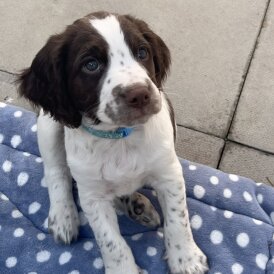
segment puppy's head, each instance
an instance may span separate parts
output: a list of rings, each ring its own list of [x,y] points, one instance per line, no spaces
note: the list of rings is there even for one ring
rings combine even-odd
[[[130,126],[146,122],[152,115],[159,112],[161,108],[161,98],[160,89],[169,69],[170,61],[170,53],[162,39],[149,29],[146,23],[127,15],[122,16],[103,12],[88,15],[68,26],[64,32],[50,37],[46,44],[38,53],[32,63],[31,67],[23,71],[19,78],[20,86],[19,90],[20,94],[52,115],[54,119],[70,127],[78,127],[83,117],[95,123],[104,123],[114,126]]]

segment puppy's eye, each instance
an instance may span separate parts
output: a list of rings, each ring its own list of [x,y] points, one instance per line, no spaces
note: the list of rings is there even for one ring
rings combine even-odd
[[[142,46],[138,48],[137,54],[137,58],[141,60],[146,60],[148,57],[148,52],[147,48],[146,48],[143,46]]]
[[[99,61],[94,58],[88,61],[88,62],[84,64],[84,69],[88,72],[97,72],[99,70],[100,66]]]

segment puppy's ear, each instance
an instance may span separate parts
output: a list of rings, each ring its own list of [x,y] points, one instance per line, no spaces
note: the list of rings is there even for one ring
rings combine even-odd
[[[162,39],[150,29],[148,25],[143,21],[135,18],[129,15],[125,17],[135,24],[143,35],[145,39],[149,42],[152,48],[153,52],[153,58],[155,69],[155,76],[157,83],[158,87],[161,88],[166,78],[170,68],[171,60],[170,52],[168,48]]]
[[[153,58],[155,69],[156,76],[156,80],[158,84],[158,87],[161,88],[168,74],[170,68],[171,60],[170,52],[168,48],[164,42],[158,35],[151,31],[152,32],[144,33],[145,40],[146,39],[152,45],[153,53]]]
[[[66,71],[67,53],[67,48],[65,34],[61,34],[50,37],[46,44],[37,54],[30,67],[26,69],[20,74],[17,82],[19,83],[19,94],[29,100],[36,106],[40,106],[56,120],[70,127],[78,127],[81,122],[81,115],[75,108],[69,94],[68,87],[68,79]]]

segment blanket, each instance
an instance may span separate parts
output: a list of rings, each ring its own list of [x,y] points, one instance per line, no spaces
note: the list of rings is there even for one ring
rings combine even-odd
[[[104,266],[99,249],[95,241],[94,236],[80,207],[78,207],[81,220],[79,239],[71,245],[56,244],[47,229],[47,217],[49,209],[49,201],[46,184],[43,178],[43,161],[40,156],[37,144],[37,135],[36,114],[17,107],[0,103],[0,273],[24,274],[63,273],[104,274]],[[250,274],[274,273],[274,189],[262,183],[256,183],[249,179],[217,170],[181,159],[182,166],[186,182],[187,199],[194,238],[198,245],[208,257],[210,268],[208,273],[213,274],[243,273]],[[145,274],[163,274],[168,273],[167,262],[163,259],[165,252],[162,227],[151,229],[138,224],[120,214],[119,223],[122,234],[131,248],[137,264],[143,269]],[[159,206],[155,192],[147,187],[139,190],[148,197],[160,212]],[[74,187],[76,201],[78,200],[76,188]]]

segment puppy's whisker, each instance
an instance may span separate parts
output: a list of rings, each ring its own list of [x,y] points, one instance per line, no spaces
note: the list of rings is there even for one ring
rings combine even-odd
[[[175,96],[173,95],[178,96],[179,96],[179,94],[174,92],[165,92],[164,90],[164,93],[168,94],[166,95],[170,95]]]

